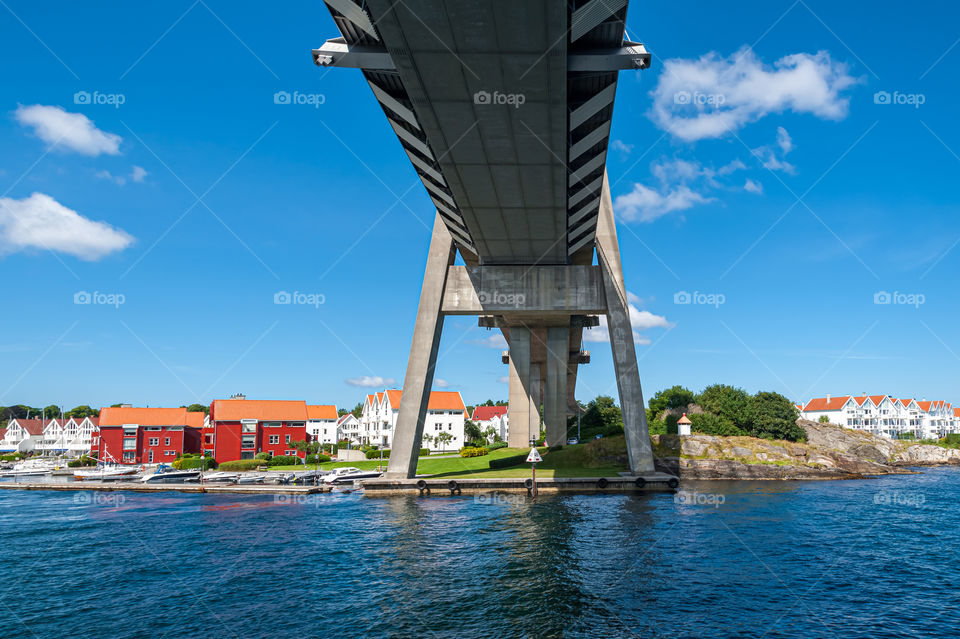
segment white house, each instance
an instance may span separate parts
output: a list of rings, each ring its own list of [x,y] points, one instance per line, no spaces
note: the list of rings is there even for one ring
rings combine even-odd
[[[307,405],[307,415],[306,430],[308,435],[312,441],[316,441],[322,444],[327,443],[332,444],[337,442],[338,419],[337,408],[335,405]]]
[[[46,421],[44,425],[41,437],[36,443],[35,450],[43,454],[62,454],[66,451],[65,432],[64,427],[60,420],[54,418]]]
[[[29,452],[35,450],[42,439],[46,421],[39,419],[15,419],[9,421],[3,438],[0,442],[0,452]]]
[[[423,432],[423,445],[434,451],[456,451],[464,445],[464,425],[466,408],[458,391],[432,391],[429,398],[427,414]],[[372,395],[368,395],[364,403],[359,432],[362,443],[367,443],[387,448],[392,445],[394,431],[399,411],[402,390],[390,389]],[[449,437],[441,436],[445,432]]]
[[[950,402],[892,398],[886,395],[845,396],[814,398],[801,407],[801,417],[818,422],[823,416],[831,423],[854,429],[864,430],[876,435],[892,438],[902,438],[906,433],[922,439],[936,439],[952,432],[960,432],[958,421]]]
[[[66,447],[66,451],[69,456],[78,457],[84,454],[89,454],[94,449],[93,445],[94,433],[99,434],[99,419],[96,417],[85,417],[83,418],[70,418],[64,425]]]
[[[347,440],[356,444],[360,444],[360,421],[353,413],[348,413],[339,418],[337,425],[337,441],[343,441]]]
[[[491,427],[501,440],[508,441],[509,435],[509,429],[508,406],[476,406],[470,419],[479,427],[482,432],[486,433]]]

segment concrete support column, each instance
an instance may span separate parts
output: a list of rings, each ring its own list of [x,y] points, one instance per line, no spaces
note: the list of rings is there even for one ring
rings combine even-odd
[[[451,236],[445,224],[437,213],[435,220],[421,293],[411,348],[405,375],[402,400],[400,405],[386,478],[411,478],[415,476],[424,425],[434,374],[443,320],[441,309],[448,271],[454,261],[456,250]]]
[[[563,445],[566,440],[567,379],[569,351],[569,328],[561,326],[547,328],[546,359],[546,378],[544,404],[544,416],[546,436],[546,444],[550,446]]]
[[[540,408],[542,400],[542,387],[543,373],[542,364],[535,362],[531,362],[530,367],[530,382],[528,387],[529,407],[529,416],[527,442],[528,445],[530,438],[539,438],[541,419],[541,415]]]
[[[527,388],[530,378],[530,353],[531,341],[530,330],[525,327],[511,327],[509,331],[509,395],[508,400],[509,432],[508,443],[510,447],[526,447],[529,443],[530,415],[530,403]]]
[[[610,340],[623,418],[630,469],[635,474],[654,472],[654,465],[632,329],[608,182],[605,174],[596,232],[596,244],[598,259],[603,275]]]

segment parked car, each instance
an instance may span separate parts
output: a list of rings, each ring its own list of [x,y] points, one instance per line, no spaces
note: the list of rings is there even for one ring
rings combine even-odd
[[[579,443],[579,440],[576,438],[571,438],[566,441],[567,445],[575,445]]]
[[[596,434],[594,438],[595,439],[602,439],[603,435],[601,434]]]

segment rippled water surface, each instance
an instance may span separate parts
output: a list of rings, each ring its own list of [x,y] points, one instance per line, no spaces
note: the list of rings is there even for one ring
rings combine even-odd
[[[0,584],[4,637],[179,637],[244,638],[315,637],[947,637],[960,636],[960,555],[960,470],[934,468],[918,475],[845,482],[685,482],[681,495],[549,497],[445,497],[380,499],[344,492],[298,499],[271,496],[0,491],[0,531],[5,571]]]

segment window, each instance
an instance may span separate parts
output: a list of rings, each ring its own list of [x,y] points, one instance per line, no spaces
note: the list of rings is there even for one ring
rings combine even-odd
[[[170,437],[165,437],[164,445],[167,446],[171,445],[170,444]]]
[[[291,435],[289,434],[288,433],[285,437],[285,443],[289,444],[291,441]]]
[[[167,450],[163,453],[167,456],[171,456],[175,455],[175,451],[171,450]]]
[[[206,444],[212,444],[213,442],[213,435],[208,434],[204,436],[204,440]]]
[[[281,426],[281,422],[264,422],[263,425],[264,427],[273,428],[277,428]]]
[[[256,422],[242,422],[241,433],[256,433],[256,426],[257,426]]]
[[[303,422],[289,422],[288,425],[290,427],[304,427],[305,423]]]
[[[148,446],[158,446],[159,444],[159,438],[149,438]]]
[[[255,436],[251,435],[243,435],[241,441],[241,448],[246,449],[251,449],[255,447]]]
[[[150,451],[149,452],[148,459],[148,463],[153,463],[154,459],[154,451],[152,450]]]
[[[274,445],[279,444],[279,435],[269,435],[269,444]]]
[[[135,452],[124,452],[123,455],[123,460],[126,461],[131,461],[135,460]]]
[[[297,454],[297,451],[293,450],[286,450],[285,453],[285,455],[289,456],[293,456]]]
[[[162,429],[158,426],[153,426],[151,427],[145,427],[145,429],[143,430],[150,431],[158,431]]]
[[[123,450],[128,451],[136,451],[136,438],[124,438],[123,443]]]

